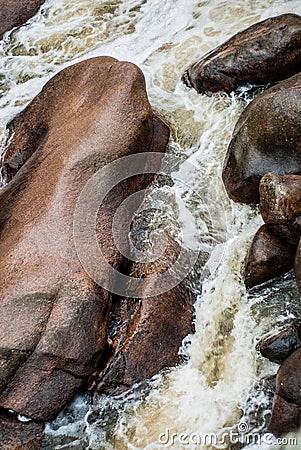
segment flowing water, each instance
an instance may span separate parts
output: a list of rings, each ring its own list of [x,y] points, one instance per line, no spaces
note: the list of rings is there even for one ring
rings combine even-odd
[[[93,0],[47,0],[39,13],[24,26],[4,38],[0,45],[0,128],[2,147],[5,141],[5,126],[39,91],[49,78],[66,66],[92,56],[108,55],[137,64],[145,74],[149,98],[154,110],[169,123],[171,130],[170,153],[186,158],[197,168],[193,181],[193,192],[185,199],[201,227],[200,241],[211,256],[204,269],[197,270],[197,299],[195,309],[195,334],[186,338],[180,351],[185,356],[185,363],[158,375],[146,385],[118,398],[102,397],[92,409],[88,394],[78,397],[46,430],[45,449],[125,449],[238,448],[229,432],[260,434],[262,441],[244,443],[249,449],[272,449],[266,430],[272,400],[257,386],[261,379],[276,372],[277,366],[261,358],[255,350],[256,342],[264,335],[289,323],[300,314],[299,295],[292,274],[247,293],[241,278],[241,267],[250,241],[262,222],[256,208],[233,204],[227,197],[221,181],[222,164],[235,122],[250,99],[243,91],[239,96],[216,94],[210,98],[200,96],[180,83],[181,74],[191,63],[235,33],[262,19],[286,12],[301,13],[300,0]],[[166,197],[182,190],[175,182],[174,187],[165,186]],[[212,438],[205,443],[206,434],[219,437],[218,443]]]

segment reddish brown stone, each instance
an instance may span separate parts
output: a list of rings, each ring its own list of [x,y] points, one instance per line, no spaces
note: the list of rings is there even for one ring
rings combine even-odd
[[[251,287],[260,284],[273,278],[281,275],[293,268],[295,255],[295,249],[273,233],[270,229],[268,225],[263,225],[255,235],[245,260],[243,275],[246,286]]]
[[[234,36],[226,42],[204,56],[184,73],[182,80],[190,87],[195,88],[198,93],[209,95],[213,92],[224,91],[228,94],[239,86],[249,84],[259,85],[282,80],[299,72],[301,65],[301,17],[294,14],[284,14],[255,24]]]
[[[151,295],[158,287],[160,280],[148,277],[163,273],[177,260],[179,247],[171,238],[167,252],[158,260],[153,263],[143,264],[136,263],[131,266],[131,275],[144,281],[141,291],[142,298],[128,300],[128,299],[119,298],[111,319],[114,324],[121,324],[121,328],[113,331],[112,339],[114,350],[112,358],[102,375],[96,389],[98,393],[116,394],[127,389],[135,383],[143,381],[158,373],[162,368],[173,366],[181,361],[178,352],[184,337],[193,332],[193,307],[195,298],[183,281],[175,287],[161,295],[155,296]]]
[[[260,194],[260,203],[259,207],[263,220],[272,228],[274,232],[293,245],[297,245],[299,242],[301,230],[298,220],[301,216],[301,175],[286,175],[280,176],[273,173],[268,173],[262,177],[259,188]]]
[[[106,346],[106,328],[112,295],[93,281],[85,271],[78,258],[73,239],[73,221],[76,202],[87,181],[103,166],[120,157],[143,151],[164,151],[168,138],[168,129],[159,119],[155,118],[147,98],[143,73],[135,66],[106,56],[87,60],[63,70],[48,82],[41,92],[9,125],[10,136],[14,135],[4,158],[5,174],[10,181],[0,194],[1,213],[0,224],[1,291],[0,302],[0,363],[1,367],[0,390],[0,406],[41,421],[53,419],[86,381],[97,367]],[[111,191],[98,216],[96,227],[100,245],[108,262],[118,270],[124,259],[114,244],[112,233],[112,222],[116,209],[125,198],[150,184],[152,176],[129,178]]]
[[[272,415],[269,427],[270,431],[272,432],[277,436],[296,430],[301,426],[301,348],[299,348],[284,362],[278,371],[276,385],[276,395],[274,401]]]
[[[274,398],[272,416],[268,427],[268,431],[272,433],[277,437],[278,437],[289,432],[297,431],[301,425],[301,410],[300,406],[291,403],[287,401],[280,396],[276,394]]]
[[[15,416],[4,411],[0,411],[0,442],[1,450],[39,450],[41,447],[43,435],[43,425],[32,421],[30,422],[20,422]]]
[[[296,256],[295,260],[295,264],[294,266],[296,279],[299,290],[301,293],[301,240],[300,240]]]
[[[26,22],[37,13],[40,7],[46,0],[0,0],[0,39],[2,39],[4,33],[11,30],[12,28],[20,26]]]

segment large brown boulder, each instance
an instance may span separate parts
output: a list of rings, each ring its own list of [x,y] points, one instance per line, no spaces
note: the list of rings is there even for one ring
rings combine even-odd
[[[296,430],[301,426],[301,348],[299,348],[283,363],[278,372],[276,382],[276,394],[274,400],[271,420],[269,426],[270,431],[277,436]]]
[[[0,0],[0,39],[2,39],[4,33],[11,30],[12,28],[20,26],[26,22],[37,13],[40,7],[46,0]]]
[[[301,73],[266,90],[251,102],[244,111],[236,124],[224,163],[223,174],[223,180],[229,197],[236,202],[247,203],[259,203],[259,183],[262,176],[269,172],[281,175],[288,174],[301,173],[301,141],[300,137],[301,119]]]
[[[295,255],[295,248],[283,240],[270,229],[268,225],[263,225],[257,232],[254,237],[250,248],[245,259],[243,273],[244,280],[247,287],[252,287],[259,284],[281,275],[293,268]]]
[[[260,202],[259,206],[260,212],[265,223],[269,225],[274,231],[274,232],[293,245],[298,245],[301,232],[301,175],[286,175],[280,176],[274,173],[270,173],[263,176],[261,180],[259,189],[260,193]]]
[[[259,85],[282,80],[298,73],[301,69],[301,17],[294,14],[284,14],[255,24],[234,36],[226,42],[205,55],[185,72],[182,79],[189,87],[195,88],[198,93],[209,95],[213,92],[224,91],[228,94],[239,86],[249,84]]]
[[[168,140],[168,129],[153,113],[147,98],[143,74],[135,65],[107,57],[87,60],[63,70],[48,82],[41,92],[9,125],[10,142],[4,160],[5,177],[10,181],[0,194],[1,215],[0,220],[0,256],[1,260],[0,305],[0,406],[39,421],[52,420],[83,385],[97,368],[107,346],[106,328],[113,295],[93,281],[85,271],[77,255],[73,238],[73,222],[75,206],[83,187],[99,169],[118,158],[143,151],[164,151]],[[126,180],[111,191],[102,205],[95,224],[99,245],[108,263],[117,270],[125,263],[114,242],[112,228],[114,213],[124,199],[149,184],[152,178],[135,176]],[[88,256],[92,249],[86,248]]]

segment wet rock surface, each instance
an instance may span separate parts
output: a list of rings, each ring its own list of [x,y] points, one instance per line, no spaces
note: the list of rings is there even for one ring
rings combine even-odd
[[[18,27],[26,22],[37,13],[41,5],[45,4],[45,0],[0,0],[0,39],[2,39],[5,32],[9,31],[15,27]]]
[[[295,248],[284,241],[271,230],[268,225],[263,225],[255,235],[250,248],[244,262],[243,277],[247,287],[252,287],[262,283],[285,273],[292,269],[294,265],[295,253]]]
[[[273,362],[279,363],[283,363],[291,354],[301,346],[301,323],[296,323],[283,330],[279,333],[275,335],[271,336],[260,341],[257,345],[257,349],[261,352],[262,356],[267,358]]]
[[[297,283],[300,292],[301,294],[301,238],[300,240],[296,256],[295,260],[295,264],[294,266],[296,279]]]
[[[301,74],[298,74],[268,89],[256,97],[244,110],[235,127],[228,149],[223,168],[223,180],[229,197],[236,202],[243,203],[259,203],[259,182],[264,175],[270,172],[280,175],[301,173],[301,143],[300,138],[301,116]]]
[[[9,125],[10,134],[14,134],[4,159],[4,172],[10,183],[1,191],[0,202],[2,212],[0,226],[1,282],[0,323],[1,349],[0,353],[1,371],[0,406],[40,421],[52,420],[63,407],[85,384],[97,367],[106,348],[106,328],[113,295],[92,281],[81,265],[73,243],[73,217],[76,201],[85,184],[97,170],[117,158],[143,151],[164,151],[170,134],[166,125],[154,116],[146,95],[143,74],[136,66],[107,57],[91,59],[65,69],[48,82],[40,94]],[[125,198],[149,185],[154,176],[130,177],[111,191],[98,214],[96,228],[102,249],[108,262],[118,270],[125,262],[113,242],[112,222],[115,211]],[[156,366],[154,362],[151,374],[144,367],[144,376],[152,375]],[[166,364],[171,363],[172,357],[168,356]]]
[[[265,223],[269,225],[274,231],[278,235],[282,237],[289,243],[296,246],[299,242],[301,231],[301,175],[285,175],[281,176],[271,173],[263,176],[260,182],[260,202],[259,206],[260,212]]]
[[[238,86],[249,84],[259,85],[278,81],[288,78],[301,70],[301,17],[294,14],[283,14],[260,22],[235,35],[226,42],[202,57],[199,61],[192,65],[184,74],[182,79],[189,87],[193,87],[198,93],[209,95],[213,92],[222,91],[229,93],[236,90]]]
[[[274,400],[272,415],[269,427],[270,431],[277,436],[280,436],[291,431],[296,431],[301,425],[301,348],[300,348],[287,358],[278,371],[276,383],[276,394]]]
[[[193,316],[195,296],[189,290],[184,282],[161,295],[154,296],[153,292],[157,289],[160,282],[157,276],[164,273],[177,259],[179,251],[178,244],[170,238],[167,250],[161,258],[155,262],[142,265],[137,263],[133,264],[131,268],[131,276],[142,278],[144,282],[140,292],[143,298],[129,299],[119,298],[112,315],[112,320],[115,324],[119,324],[116,329],[112,330],[111,337],[114,349],[113,355],[106,369],[101,375],[96,389],[97,393],[115,394],[127,390],[135,383],[147,380],[161,369],[175,365],[181,361],[178,351],[185,336],[193,332]]]

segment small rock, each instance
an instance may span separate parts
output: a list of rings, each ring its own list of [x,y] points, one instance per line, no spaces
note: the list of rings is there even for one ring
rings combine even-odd
[[[301,64],[301,17],[294,14],[285,14],[270,18],[256,24],[235,35],[226,42],[208,53],[195,63],[184,73],[182,80],[187,86],[195,88],[198,93],[210,96],[212,92],[223,91],[229,93],[236,90],[238,86],[249,84],[259,85],[279,81],[289,77],[299,72]]]
[[[249,288],[262,283],[287,272],[294,267],[295,249],[273,233],[268,225],[263,225],[256,233],[244,262],[243,276],[246,286]]]
[[[262,177],[259,188],[260,194],[260,203],[259,208],[264,222],[270,226],[276,234],[280,236],[292,245],[298,245],[301,232],[301,228],[299,224],[299,219],[301,219],[301,176],[289,174],[281,176],[273,173],[268,173]]]
[[[283,363],[293,352],[301,346],[301,323],[295,323],[295,324],[283,330],[275,335],[263,339],[257,344],[257,348],[263,356],[273,362],[279,363]]]

